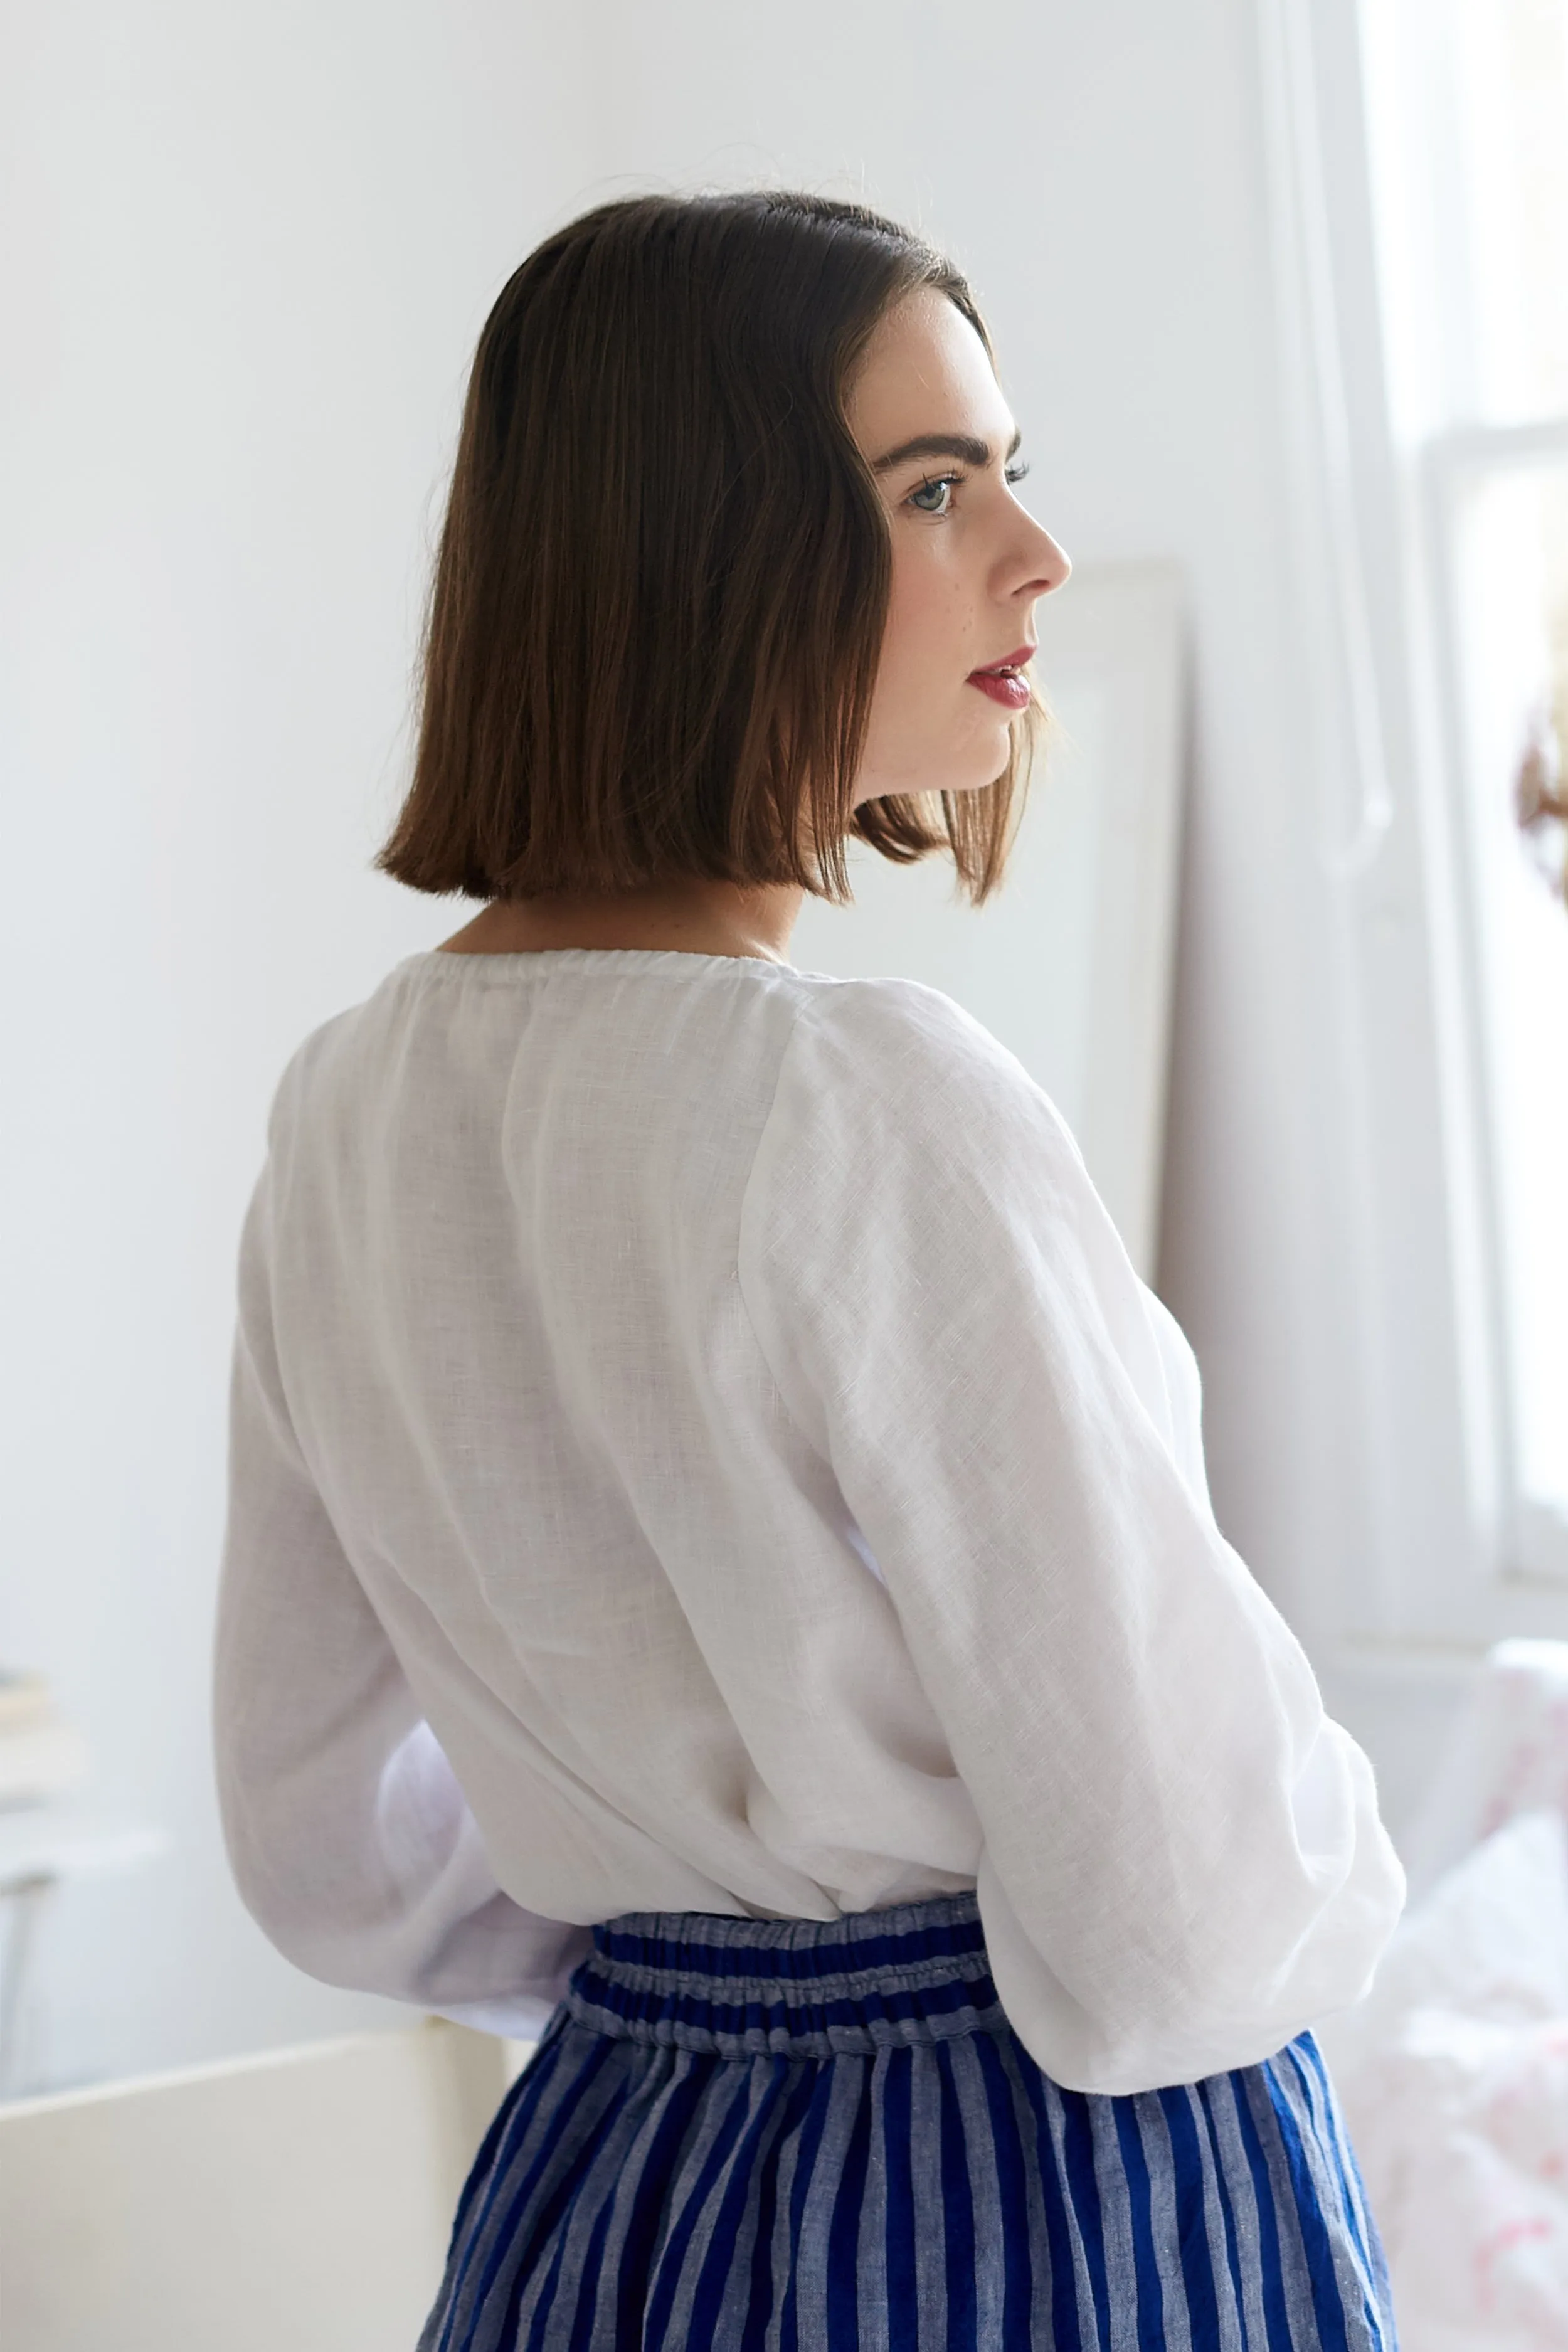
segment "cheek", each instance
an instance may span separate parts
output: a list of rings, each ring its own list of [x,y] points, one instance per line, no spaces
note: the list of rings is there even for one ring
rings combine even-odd
[[[889,607],[868,745],[868,769],[878,777],[879,789],[912,792],[972,786],[990,782],[1006,759],[1007,714],[966,682],[974,656],[972,596],[952,568],[939,560],[939,550],[918,543],[895,550]]]
[[[934,551],[919,546],[896,552],[890,583],[889,615],[883,652],[885,665],[912,684],[922,683],[928,693],[962,683],[965,633],[963,602],[958,582],[933,558]]]

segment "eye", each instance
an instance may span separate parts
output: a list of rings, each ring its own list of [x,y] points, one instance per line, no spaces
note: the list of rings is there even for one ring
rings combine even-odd
[[[921,512],[939,517],[945,516],[952,509],[952,494],[962,479],[962,476],[950,475],[924,481],[910,497],[908,502]]]
[[[1016,484],[1025,478],[1030,471],[1028,461],[1020,460],[1009,465],[1005,470],[1005,478],[1008,485]]]

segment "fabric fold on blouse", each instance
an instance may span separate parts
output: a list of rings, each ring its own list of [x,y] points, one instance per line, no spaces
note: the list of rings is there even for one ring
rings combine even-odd
[[[1003,2005],[1032,2055],[1068,2089],[1134,2092],[1258,2063],[1364,1990],[1404,1895],[1365,1757],[1324,1709],[1302,1649],[1215,1524],[1204,1475],[1196,1365],[1172,1318],[1135,1276],[1059,1116],[1015,1059],[947,998],[909,982],[840,982],[761,962],[649,950],[563,950],[495,957],[419,955],[300,1048],[283,1077],[243,1243],[214,1714],[225,1828],[242,1895],[277,1944],[310,1971],[514,2032],[535,2031],[600,1921],[637,1909],[820,1919],[973,1886]]]

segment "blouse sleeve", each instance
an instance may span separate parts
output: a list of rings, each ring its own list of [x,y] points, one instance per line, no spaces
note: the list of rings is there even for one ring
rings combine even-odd
[[[741,1286],[784,1406],[831,1468],[885,1582],[983,1830],[978,1899],[1000,1998],[1020,2036],[1045,2070],[1067,2087],[1117,2095],[1260,2063],[1317,2019],[1358,1999],[1397,1919],[1405,1887],[1362,1750],[1325,1712],[1305,1654],[1215,1523],[1203,1475],[1195,1365],[1174,1323],[1136,1277],[1059,1117],[1015,1059],[947,999],[910,982],[839,983],[800,1016],[754,1166],[742,1224]]]
[[[273,1344],[269,1298],[270,1161],[252,1202],[241,1244],[238,1317],[231,1384],[228,1514],[220,1583],[215,1664],[214,1722],[217,1784],[226,1847],[242,1900],[274,1945],[306,1972],[334,1984],[389,1995],[484,2030],[527,2038],[536,2033],[589,1944],[588,1931],[533,1916],[499,1889],[474,1820],[445,1754],[423,1718],[395,1654],[344,1553],[292,1430]]]

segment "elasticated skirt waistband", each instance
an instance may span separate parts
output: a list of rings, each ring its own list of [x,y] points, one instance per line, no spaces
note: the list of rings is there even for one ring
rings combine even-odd
[[[973,1891],[817,1922],[646,1912],[605,1921],[481,2146],[458,2211],[445,2278],[419,2352],[752,2352],[752,2347],[897,2347],[897,2352],[1040,2352],[1179,2345],[1185,2352],[1396,2351],[1384,2263],[1322,2058],[1309,2032],[1261,2064],[1190,2084],[1114,2096],[1062,2088],[1037,2063],[998,2008]]]
[[[609,2036],[738,2058],[763,2054],[816,2058],[1007,2030],[989,1968],[975,1895],[966,1891],[821,1921],[754,1919],[688,1912],[627,1914],[594,1927],[594,1952],[572,1976],[564,2005],[576,2021]]]

